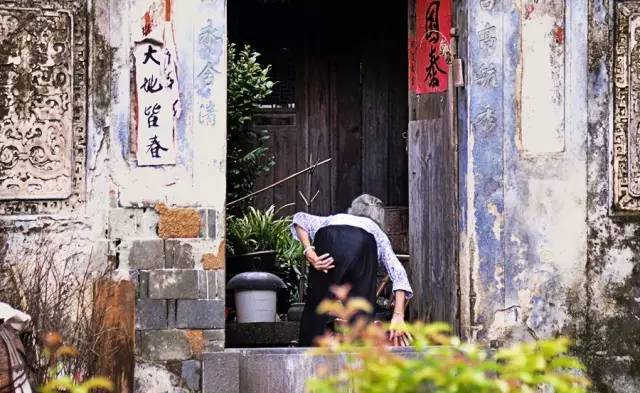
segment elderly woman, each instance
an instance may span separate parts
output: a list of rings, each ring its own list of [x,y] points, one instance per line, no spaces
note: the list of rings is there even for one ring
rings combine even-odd
[[[379,263],[384,266],[392,281],[395,298],[395,306],[391,326],[398,326],[404,323],[405,299],[412,297],[412,291],[404,268],[397,258],[391,247],[390,241],[380,226],[384,212],[382,202],[377,198],[366,194],[360,196],[354,200],[347,214],[339,214],[323,217],[302,213],[294,214],[292,228],[292,235],[303,244],[305,257],[312,267],[309,274],[307,299],[301,323],[300,346],[311,346],[316,338],[324,333],[330,321],[329,316],[316,314],[316,310],[322,299],[330,297],[330,286],[347,284],[351,286],[350,296],[366,298],[373,306],[375,299],[377,267]],[[394,345],[408,345],[407,337],[392,328],[389,338]]]

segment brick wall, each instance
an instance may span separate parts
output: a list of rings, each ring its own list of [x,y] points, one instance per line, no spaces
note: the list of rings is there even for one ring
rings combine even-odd
[[[136,289],[135,324],[135,350],[137,362],[166,370],[181,379],[175,385],[195,391],[201,390],[201,362],[203,353],[224,350],[224,308],[225,302],[224,243],[215,246],[217,214],[214,210],[185,208],[173,209],[163,207],[156,209],[112,209],[110,216],[110,237],[117,245],[118,270],[127,270]],[[182,235],[198,237],[165,237]],[[180,228],[187,228],[186,232],[181,232]],[[141,387],[137,391],[145,390]]]

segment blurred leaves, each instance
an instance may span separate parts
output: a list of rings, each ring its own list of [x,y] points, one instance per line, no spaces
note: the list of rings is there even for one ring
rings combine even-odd
[[[111,381],[103,377],[92,377],[84,381],[77,375],[73,377],[69,375],[65,370],[69,370],[65,363],[78,356],[78,351],[72,346],[64,345],[62,335],[58,332],[47,332],[42,335],[41,342],[44,348],[42,350],[47,366],[47,377],[43,385],[38,388],[39,393],[88,393],[94,391],[113,391],[114,387]]]
[[[498,350],[493,353],[476,344],[462,342],[459,338],[449,335],[450,327],[443,323],[426,324],[419,322],[405,325],[405,329],[412,336],[414,353],[406,356],[393,352],[387,341],[388,325],[370,324],[361,319],[349,325],[343,324],[338,325],[337,332],[323,336],[318,342],[319,347],[312,350],[311,354],[327,356],[329,360],[317,370],[316,376],[308,381],[307,388],[310,393],[334,393],[343,392],[366,393],[535,393],[546,387],[557,393],[586,393],[590,383],[584,375],[584,365],[577,359],[568,355],[570,340],[565,338],[519,343]],[[322,303],[319,310],[341,320],[348,320],[362,310],[361,299],[348,299],[343,288],[333,288],[337,300]],[[334,363],[337,356],[344,358],[343,368],[337,369]]]

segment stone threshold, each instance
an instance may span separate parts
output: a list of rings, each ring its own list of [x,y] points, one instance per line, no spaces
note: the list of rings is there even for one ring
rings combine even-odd
[[[331,365],[337,368],[341,363],[340,358],[329,359],[323,356],[309,356],[307,353],[311,348],[244,348],[242,349],[228,349],[223,352],[212,352],[203,354],[202,384],[204,393],[261,393],[268,392],[291,393],[303,393],[306,380],[314,375],[318,365]],[[405,354],[409,356],[414,352],[412,348],[395,348],[393,352]]]

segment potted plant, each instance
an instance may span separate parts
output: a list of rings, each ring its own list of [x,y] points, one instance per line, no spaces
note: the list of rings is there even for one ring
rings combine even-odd
[[[260,210],[250,206],[244,215],[236,217],[232,216],[227,219],[227,282],[237,275],[246,272],[265,272],[275,274],[284,282],[286,289],[278,299],[278,314],[286,313],[291,302],[299,301],[300,296],[299,292],[300,284],[303,275],[301,267],[305,265],[301,245],[291,237],[290,227],[291,218],[278,218],[276,207],[272,206],[265,210]]]
[[[291,219],[285,219],[287,223],[287,231],[282,233],[279,237],[277,246],[278,274],[283,280],[287,288],[288,298],[286,302],[281,302],[280,308],[284,311],[285,307],[289,307],[287,317],[288,321],[300,321],[304,305],[302,301],[304,292],[305,282],[305,272],[304,268],[307,262],[303,255],[303,248],[300,242],[293,238],[288,228],[291,224]]]
[[[230,216],[227,221],[226,251],[228,256],[227,271],[228,279],[239,273],[250,271],[260,271],[274,273],[276,269],[276,258],[278,243],[281,242],[282,233],[288,230],[289,225],[285,220],[277,219],[275,207],[271,207],[263,211],[250,206],[244,216]]]

